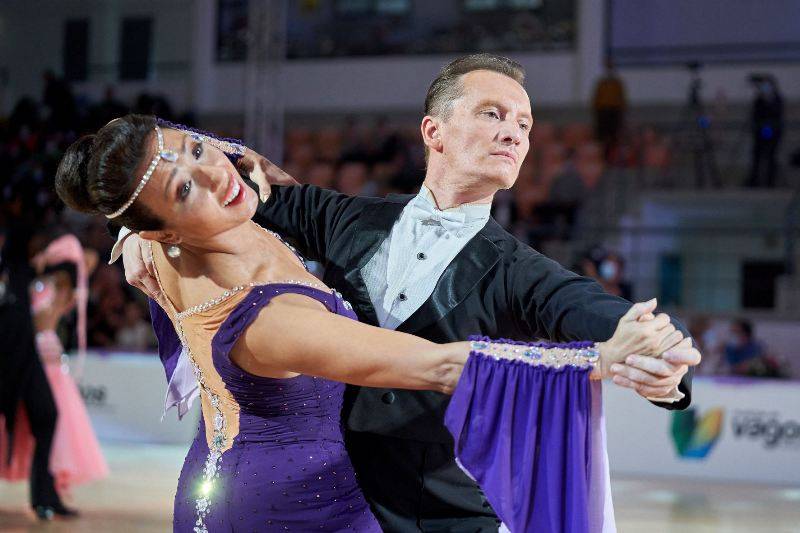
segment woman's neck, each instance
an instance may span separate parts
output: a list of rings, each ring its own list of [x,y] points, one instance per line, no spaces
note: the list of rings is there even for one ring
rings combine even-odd
[[[256,272],[267,267],[274,258],[271,247],[267,244],[266,232],[253,222],[248,222],[209,239],[202,243],[185,243],[181,245],[181,253],[179,269],[182,275],[200,275],[208,277],[221,286],[232,286],[252,278]]]

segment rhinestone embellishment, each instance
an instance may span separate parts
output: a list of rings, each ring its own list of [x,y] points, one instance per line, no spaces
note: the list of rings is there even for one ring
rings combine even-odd
[[[325,291],[330,291],[327,287],[320,283],[316,283],[299,280],[288,279],[274,282],[251,282],[246,285],[239,285],[225,291],[218,297],[197,305],[190,307],[183,311],[176,314],[177,321],[192,315],[203,312],[223,302],[229,298],[245,289],[251,288],[255,286],[270,284],[287,284],[300,285]],[[307,270],[307,266],[305,260],[297,251],[294,247],[287,242],[277,233],[267,229],[263,229],[268,233],[272,235],[293,252],[300,261],[303,267]],[[346,309],[351,310],[352,306],[348,302],[344,301],[341,294],[337,291],[333,290],[331,292],[343,300]]]
[[[565,366],[572,366],[580,368],[585,368],[593,366],[599,361],[599,351],[592,346],[588,347],[574,348],[556,346],[547,348],[539,346],[520,345],[500,342],[492,342],[481,340],[475,340],[470,343],[471,351],[497,359],[516,360],[536,366],[546,366],[556,368],[561,368]]]

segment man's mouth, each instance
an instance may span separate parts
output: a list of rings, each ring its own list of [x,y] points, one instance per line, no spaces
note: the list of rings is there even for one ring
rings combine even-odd
[[[516,163],[516,157],[512,152],[506,151],[495,151],[497,152],[492,152],[492,154],[490,155],[498,156],[506,158],[511,161],[511,162]]]

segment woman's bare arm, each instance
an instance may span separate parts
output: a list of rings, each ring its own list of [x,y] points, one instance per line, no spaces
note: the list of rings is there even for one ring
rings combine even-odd
[[[469,342],[438,344],[409,334],[373,327],[329,312],[317,303],[301,295],[287,294],[276,297],[262,310],[234,348],[232,355],[235,361],[252,359],[260,366],[273,372],[287,371],[317,376],[357,385],[437,391],[450,394],[454,389],[469,354]]]
[[[363,386],[428,390],[450,393],[454,390],[470,352],[470,342],[438,344],[409,334],[374,327],[330,313],[317,302],[298,294],[286,294],[274,298],[259,314],[233,349],[232,358],[239,364],[253,362],[268,375],[284,377],[286,372],[312,375]],[[610,365],[633,353],[641,353],[652,343],[670,342],[676,331],[663,316],[651,322],[659,330],[650,332],[635,319],[636,310],[645,304],[636,304],[620,321],[613,337],[605,342],[594,344],[599,356],[592,373],[594,379],[608,377]],[[243,368],[250,370],[250,364],[243,364]]]

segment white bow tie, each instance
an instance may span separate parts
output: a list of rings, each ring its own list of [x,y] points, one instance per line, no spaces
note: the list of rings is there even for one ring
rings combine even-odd
[[[415,201],[410,212],[412,219],[420,222],[424,225],[440,225],[448,232],[458,236],[459,231],[465,228],[466,214],[461,211],[452,210],[442,211],[437,209],[427,201]]]

